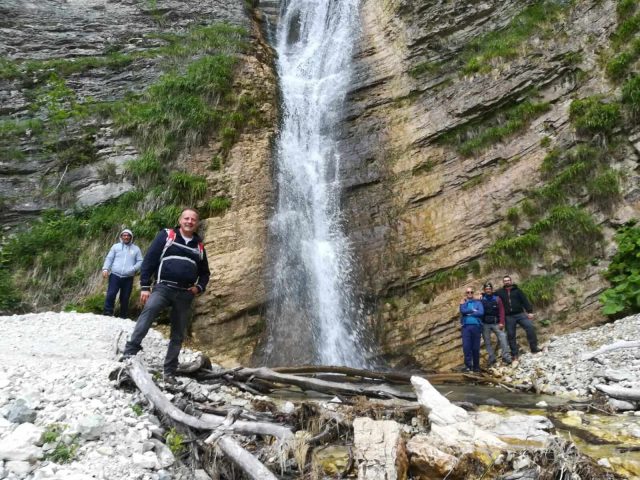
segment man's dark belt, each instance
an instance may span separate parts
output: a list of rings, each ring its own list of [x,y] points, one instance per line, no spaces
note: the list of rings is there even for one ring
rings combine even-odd
[[[498,323],[498,317],[494,316],[485,316],[483,320],[483,323],[486,324],[494,324]]]
[[[187,290],[193,286],[195,286],[193,284],[168,281],[169,280],[161,280],[159,283],[170,287],[183,290]]]

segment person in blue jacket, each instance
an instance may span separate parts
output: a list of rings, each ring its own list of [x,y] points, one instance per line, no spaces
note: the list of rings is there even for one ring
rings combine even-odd
[[[473,288],[468,287],[465,292],[465,296],[460,302],[460,307],[463,351],[464,355],[465,371],[480,372],[480,347],[482,331],[482,321],[484,314],[484,309],[481,300],[474,298],[474,292]]]
[[[119,291],[120,295],[120,318],[127,318],[129,301],[133,286],[134,275],[140,270],[143,260],[142,254],[140,248],[134,244],[133,232],[129,229],[125,229],[120,232],[119,238],[119,242],[113,245],[109,251],[104,261],[102,268],[102,272],[103,278],[108,279],[108,285],[104,307],[104,315],[113,316],[116,298]]]

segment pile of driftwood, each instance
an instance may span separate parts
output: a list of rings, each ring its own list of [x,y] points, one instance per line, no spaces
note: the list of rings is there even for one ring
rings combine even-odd
[[[331,440],[351,430],[350,419],[332,410],[321,411],[320,402],[309,402],[307,416],[316,419],[315,433],[303,432],[310,423],[308,417],[305,424],[299,413],[288,415],[278,412],[274,404],[260,406],[264,412],[248,411],[238,408],[221,408],[190,399],[184,383],[164,386],[162,391],[137,356],[125,362],[121,371],[114,374],[124,385],[130,379],[169,425],[180,429],[189,440],[191,467],[212,470],[206,459],[216,457],[212,452],[220,452],[244,472],[247,477],[257,479],[278,479],[296,467],[298,476],[304,471],[307,451],[311,447]],[[329,395],[341,405],[360,405],[362,410],[370,409],[369,414],[377,417],[409,419],[417,414],[419,409],[414,391],[399,385],[409,385],[410,375],[388,372],[375,372],[344,367],[297,367],[276,369],[256,368],[214,369],[206,357],[202,356],[191,365],[182,365],[178,372],[181,377],[189,377],[200,384],[225,384],[255,395],[265,395],[288,390],[293,394],[308,391]],[[456,373],[428,375],[432,382],[461,382],[467,379],[480,380]],[[279,472],[279,478],[235,438],[240,435],[261,457],[267,458]],[[384,399],[384,404],[370,404],[365,399]],[[165,391],[170,392],[174,402],[170,401]]]

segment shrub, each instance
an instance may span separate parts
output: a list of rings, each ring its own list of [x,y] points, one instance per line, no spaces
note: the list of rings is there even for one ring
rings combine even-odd
[[[571,254],[579,256],[593,251],[594,244],[602,241],[602,233],[601,229],[594,221],[592,216],[587,212],[579,207],[571,206],[557,206],[552,209],[545,218],[533,225],[530,231],[536,234],[551,233],[555,234],[569,247]]]
[[[547,102],[537,103],[526,101],[495,115],[493,119],[487,121],[488,125],[476,123],[456,129],[443,137],[441,141],[455,146],[462,155],[467,156],[477,153],[488,146],[504,139],[511,135],[520,131],[527,127],[532,120],[548,110],[550,106]]]
[[[231,205],[231,199],[222,196],[218,196],[206,202],[205,211],[208,216],[213,216],[218,215],[222,213],[228,209]]]
[[[599,133],[610,134],[621,122],[621,115],[619,105],[615,103],[607,104],[603,103],[597,98],[592,97],[579,100],[574,100],[570,106],[570,118],[576,128],[579,132],[595,134]]]
[[[519,286],[533,305],[539,307],[543,307],[549,305],[554,301],[556,292],[556,285],[560,279],[560,275],[541,275],[527,278],[524,282],[520,283]]]
[[[506,215],[507,220],[511,223],[515,225],[519,224],[520,216],[520,212],[518,208],[516,207],[512,207],[507,210]]]
[[[587,190],[591,198],[594,202],[602,207],[608,208],[616,202],[620,197],[621,193],[620,189],[619,176],[618,172],[612,169],[608,169],[592,179],[587,183]]]
[[[635,75],[624,84],[622,90],[622,102],[630,111],[632,115],[637,116],[640,112],[640,75]]]
[[[531,265],[535,253],[538,252],[542,245],[542,238],[536,233],[528,232],[520,236],[503,238],[498,240],[489,248],[487,252],[489,264],[493,267],[515,268],[522,269]]]
[[[542,26],[556,19],[563,7],[559,2],[551,1],[538,1],[527,7],[520,13],[504,28],[491,32],[472,42],[462,55],[466,62],[463,68],[463,73],[470,73],[490,70],[490,60],[496,58],[516,58],[519,53],[519,47],[533,35],[542,31]]]
[[[615,239],[618,245],[618,249],[611,262],[604,276],[609,280],[612,286],[600,295],[599,299],[603,305],[602,311],[605,315],[617,317],[628,314],[640,312],[640,228],[631,224],[623,227],[616,232]]]
[[[207,182],[205,177],[199,175],[195,175],[183,172],[175,172],[170,175],[169,181],[169,185],[171,192],[171,196],[174,201],[178,203],[194,204],[197,201],[203,198],[207,190]]]

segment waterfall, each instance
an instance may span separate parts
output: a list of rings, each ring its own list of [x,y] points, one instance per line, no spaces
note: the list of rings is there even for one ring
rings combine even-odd
[[[358,0],[288,0],[283,6],[276,36],[277,64],[282,96],[282,125],[277,147],[276,178],[278,197],[275,211],[270,223],[271,299],[267,314],[268,336],[262,358],[269,365],[312,364],[340,365],[366,367],[364,356],[365,345],[360,312],[354,295],[352,281],[352,258],[348,240],[341,228],[340,197],[340,155],[336,148],[336,130],[342,117],[342,109],[350,78],[352,53],[359,23]]]

